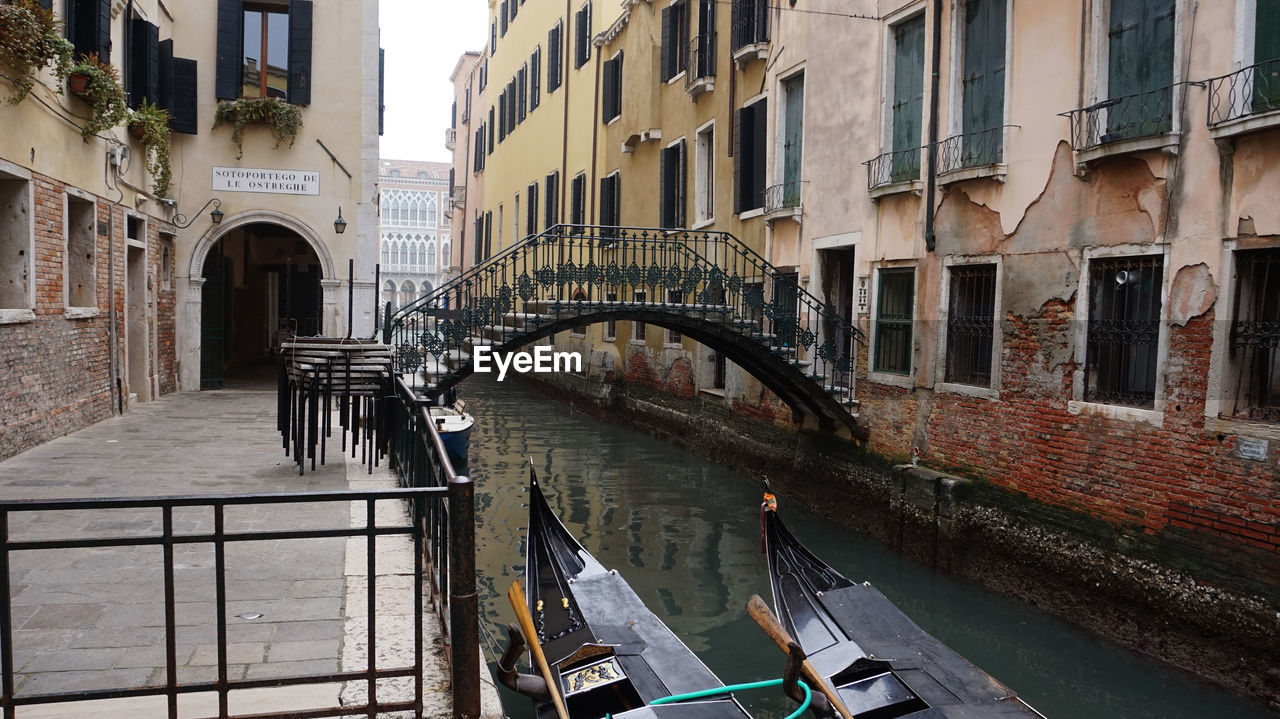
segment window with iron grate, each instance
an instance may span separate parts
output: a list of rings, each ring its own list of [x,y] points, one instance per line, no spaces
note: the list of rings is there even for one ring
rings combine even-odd
[[[947,323],[946,381],[962,384],[990,387],[992,373],[996,272],[995,264],[953,266],[950,270],[950,286]]]
[[[1089,267],[1089,307],[1084,396],[1085,401],[1145,408],[1154,408],[1160,330],[1163,259],[1161,254],[1092,260]]]
[[[1230,356],[1227,385],[1232,397],[1231,416],[1262,421],[1280,421],[1280,248],[1236,252],[1236,285],[1230,339]]]

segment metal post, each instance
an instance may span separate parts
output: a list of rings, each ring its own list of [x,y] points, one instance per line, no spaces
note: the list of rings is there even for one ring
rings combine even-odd
[[[350,259],[349,264],[348,297],[348,328],[346,338],[351,339],[353,332],[354,281],[354,259]]]
[[[0,510],[0,621],[0,676],[0,694],[3,700],[3,719],[14,719],[17,710],[11,703],[14,697],[14,666],[12,640],[13,636],[12,623],[9,548],[9,514],[7,510]]]
[[[449,480],[449,558],[450,624],[453,700],[453,719],[477,719],[481,714],[478,609],[475,569],[474,485],[468,477],[459,476]]]

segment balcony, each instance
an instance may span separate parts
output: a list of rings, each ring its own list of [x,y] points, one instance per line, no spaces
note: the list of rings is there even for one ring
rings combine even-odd
[[[457,209],[463,209],[466,205],[466,186],[453,186],[451,194],[452,206]]]
[[[1280,60],[1269,60],[1207,81],[1209,98],[1207,123],[1212,137],[1217,140],[1274,127],[1280,127]]]
[[[714,91],[716,39],[716,32],[710,32],[697,35],[691,40],[688,50],[688,61],[685,77],[685,89],[695,99],[700,93]]]
[[[1154,149],[1176,152],[1177,136],[1173,129],[1174,85],[1155,90],[1101,101],[1087,107],[1060,114],[1071,119],[1070,141],[1077,154],[1078,171],[1089,163],[1107,156]]]
[[[731,19],[731,51],[734,62],[744,64],[755,59],[766,59],[768,55],[769,31],[769,0],[733,0]]]
[[[941,141],[937,146],[939,179],[944,183],[987,177],[1002,181],[1007,173],[1007,166],[1003,164],[1004,126],[953,136]]]
[[[867,168],[868,182],[868,189],[872,199],[876,200],[886,195],[905,192],[911,192],[919,194],[922,189],[921,175],[921,152],[923,148],[915,147],[882,154],[864,163]]]
[[[767,187],[764,192],[764,215],[768,224],[780,219],[792,219],[799,223],[802,213],[802,187],[803,181],[791,181]]]
[[[447,150],[452,151],[454,150],[456,143],[456,129],[452,128],[447,128],[445,131],[445,146]]]

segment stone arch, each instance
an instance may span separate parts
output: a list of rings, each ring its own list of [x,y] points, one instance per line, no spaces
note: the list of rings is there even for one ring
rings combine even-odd
[[[189,277],[194,280],[202,280],[204,263],[212,247],[225,235],[233,230],[255,223],[275,224],[293,231],[308,242],[318,259],[322,270],[322,279],[329,280],[334,279],[334,267],[332,258],[326,246],[319,236],[303,222],[282,213],[264,210],[254,210],[235,215],[212,227],[198,241],[194,251],[189,269]]]

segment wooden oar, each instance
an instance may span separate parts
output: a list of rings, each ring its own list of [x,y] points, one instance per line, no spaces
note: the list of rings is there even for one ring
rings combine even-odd
[[[527,640],[534,662],[538,667],[547,685],[559,719],[570,719],[560,694],[558,681],[547,662],[542,650],[533,621],[528,609],[525,596],[519,581],[515,580],[508,593],[509,600],[513,607],[519,624]]]
[[[785,653],[790,654],[788,645],[794,641],[779,620],[759,596],[753,594],[747,604],[748,614],[761,628]],[[830,686],[819,674],[807,657],[801,665],[802,673],[814,686],[818,688],[844,719],[853,719],[852,715]]]

